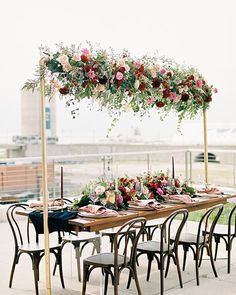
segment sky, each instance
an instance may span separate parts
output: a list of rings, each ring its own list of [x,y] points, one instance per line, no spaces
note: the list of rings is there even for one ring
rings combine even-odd
[[[133,55],[139,57],[146,53],[153,54],[156,50],[162,55],[173,58],[178,62],[197,67],[209,83],[218,88],[219,92],[214,98],[207,116],[209,125],[216,124],[235,124],[235,65],[236,39],[235,35],[236,21],[235,17],[236,9],[236,0],[200,0],[196,1],[184,0],[118,0],[92,0],[88,1],[76,0],[20,0],[2,0],[0,6],[1,10],[0,27],[1,32],[0,61],[1,70],[0,113],[1,122],[0,127],[0,138],[8,140],[14,134],[20,134],[20,90],[26,80],[33,78],[34,70],[40,57],[38,47],[43,44],[55,49],[55,43],[74,44],[85,44],[86,40],[99,44],[104,48],[112,47],[115,51],[119,52],[124,48],[128,49]],[[82,106],[80,116],[73,120],[63,101],[57,99],[57,125],[58,135],[78,137],[105,136],[110,124],[110,119],[106,112],[87,111],[86,106]],[[112,134],[123,134],[129,137],[137,125],[140,129],[142,135],[159,138],[176,134],[176,118],[171,116],[161,123],[156,113],[149,118],[145,118],[142,122],[131,114],[124,114]],[[187,122],[183,124],[183,130],[191,124],[202,127],[202,118],[200,117],[193,122]],[[198,126],[196,133],[200,132]]]

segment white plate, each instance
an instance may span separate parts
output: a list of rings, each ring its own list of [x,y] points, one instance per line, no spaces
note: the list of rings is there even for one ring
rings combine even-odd
[[[128,209],[136,210],[145,211],[152,211],[156,209],[154,208],[148,207],[144,207],[132,205],[129,205]]]

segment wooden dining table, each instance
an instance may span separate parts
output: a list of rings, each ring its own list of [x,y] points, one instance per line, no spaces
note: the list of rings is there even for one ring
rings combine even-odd
[[[214,197],[200,197],[195,201],[191,203],[187,204],[163,204],[163,208],[148,211],[142,210],[128,210],[118,211],[119,215],[114,217],[105,217],[101,218],[85,217],[77,216],[79,217],[74,219],[68,220],[72,230],[77,232],[82,231],[98,232],[98,231],[119,226],[120,226],[131,219],[139,217],[144,217],[148,220],[162,218],[166,217],[173,212],[179,209],[186,209],[190,212],[206,209],[218,204],[223,204],[227,203],[231,199],[236,198],[236,194],[227,194]]]

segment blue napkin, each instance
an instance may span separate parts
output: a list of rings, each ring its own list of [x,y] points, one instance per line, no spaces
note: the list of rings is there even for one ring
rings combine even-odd
[[[77,212],[69,211],[56,211],[54,212],[49,212],[48,215],[48,223],[49,233],[57,231],[60,231],[69,232],[71,228],[67,220],[72,219],[78,217]],[[35,228],[37,234],[42,234],[44,233],[43,222],[43,213],[41,212],[34,211],[29,213],[29,217],[33,224]]]

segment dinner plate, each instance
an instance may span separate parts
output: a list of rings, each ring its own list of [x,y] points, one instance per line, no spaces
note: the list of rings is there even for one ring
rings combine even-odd
[[[224,196],[224,194],[214,194],[200,193],[195,194],[200,197],[201,197],[216,198]]]
[[[97,214],[97,215],[92,213],[86,212],[78,212],[78,215],[82,217],[97,218],[102,218],[115,217],[119,215],[113,215]]]
[[[184,204],[186,203],[181,200],[166,200],[165,203],[174,204]]]

